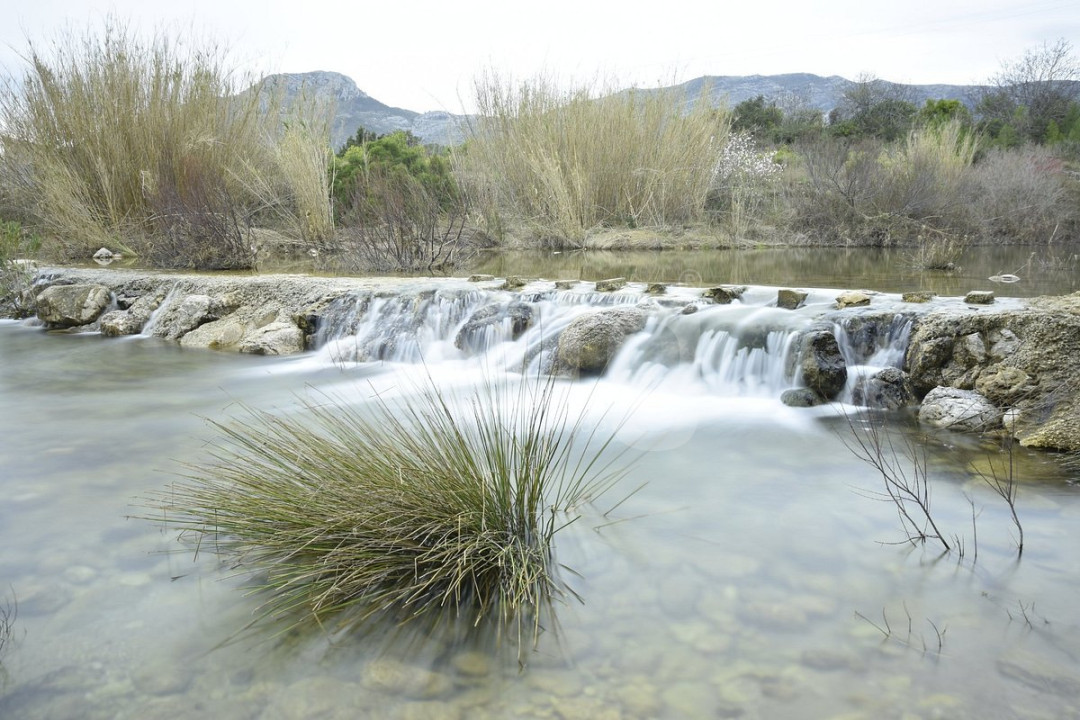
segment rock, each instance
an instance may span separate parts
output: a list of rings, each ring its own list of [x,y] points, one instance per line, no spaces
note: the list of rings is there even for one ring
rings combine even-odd
[[[994,291],[972,291],[965,294],[964,302],[970,304],[988,305],[994,303],[995,300]]]
[[[843,293],[836,298],[836,305],[838,309],[843,309],[849,307],[858,307],[871,305],[871,296],[865,292],[859,291],[848,291]]]
[[[471,282],[485,282],[494,280],[494,276],[487,274],[474,274],[469,276],[468,281]]]
[[[800,344],[799,361],[803,385],[828,400],[834,399],[844,388],[847,378],[847,368],[836,339],[831,330],[818,327],[807,332],[802,336]]]
[[[1025,396],[1035,391],[1036,387],[1028,374],[1019,368],[997,365],[993,365],[983,370],[975,384],[975,389],[995,404],[999,406],[1011,405]]]
[[[577,285],[579,281],[575,280],[557,280],[554,284],[556,290],[571,290]]]
[[[619,290],[626,286],[626,278],[621,277],[597,281],[595,284],[595,289],[599,292],[611,292]]]
[[[927,291],[912,291],[903,293],[901,297],[903,302],[920,304],[930,302],[936,295],[935,293]]]
[[[790,407],[814,407],[825,403],[828,401],[811,388],[795,388],[786,390],[782,393],[780,398],[781,402]]]
[[[126,336],[140,333],[145,325],[164,298],[163,294],[151,293],[137,298],[127,303],[127,309],[108,312],[101,316],[99,324],[102,334],[108,337]]]
[[[650,295],[662,295],[666,293],[668,285],[667,283],[654,282],[647,285],[646,293]]]
[[[782,309],[795,310],[804,304],[809,294],[805,291],[790,289],[778,289],[777,307]]]
[[[305,351],[305,340],[303,331],[293,323],[289,321],[282,320],[273,322],[257,329],[245,336],[237,349],[242,353],[262,355],[290,355]]]
[[[442,697],[451,691],[453,684],[448,675],[388,658],[378,658],[371,661],[365,669],[362,682],[367,688],[395,696],[426,700]]]
[[[475,311],[463,325],[455,337],[454,344],[459,350],[472,350],[481,351],[487,349],[485,340],[488,334],[488,330],[505,323],[509,325],[510,339],[517,340],[533,323],[533,310],[530,305],[520,302],[512,302],[504,305],[496,304],[484,306]]]
[[[213,302],[208,294],[191,294],[184,297],[180,302],[171,304],[164,312],[159,321],[154,324],[153,335],[173,340],[178,340],[184,335],[205,323],[218,319],[218,315],[213,310]]]
[[[680,314],[685,315],[690,315],[696,313],[699,309],[696,304],[691,303],[686,305],[681,309]]]
[[[853,400],[854,404],[867,407],[894,410],[907,406],[915,402],[915,397],[910,385],[907,375],[897,368],[886,368],[868,377],[859,378],[853,389]]]
[[[180,346],[187,348],[196,348],[220,350],[227,350],[236,348],[243,339],[249,327],[237,318],[230,316],[225,318],[203,324],[183,336],[180,340]]]
[[[62,328],[82,326],[92,323],[102,315],[110,303],[111,295],[110,289],[102,285],[76,284],[50,286],[36,296],[37,317],[48,326]]]
[[[507,276],[501,289],[510,290],[519,289],[525,286],[529,283],[529,279],[519,276]]]
[[[923,400],[918,416],[920,422],[937,428],[945,428],[956,431],[978,432],[991,429],[1000,423],[1001,411],[984,396],[974,391],[948,387],[938,387],[930,391]]]
[[[603,310],[576,318],[560,334],[557,347],[557,367],[559,372],[575,375],[595,375],[603,373],[627,336],[644,328],[647,316],[644,311],[636,307],[622,307]]]
[[[747,286],[720,286],[707,289],[703,292],[702,297],[709,299],[718,304],[729,304],[733,301],[740,298],[747,290]]]
[[[92,258],[96,260],[105,259],[112,259],[118,256],[108,249],[104,247],[102,247],[92,255]]]

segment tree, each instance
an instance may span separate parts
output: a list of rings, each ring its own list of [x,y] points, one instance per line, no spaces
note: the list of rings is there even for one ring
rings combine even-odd
[[[733,110],[732,129],[737,132],[742,131],[749,132],[759,137],[769,135],[782,124],[784,117],[783,111],[773,102],[767,102],[763,95],[759,95],[755,98],[746,100],[737,104]]]
[[[1026,51],[1020,59],[1003,63],[1001,71],[990,79],[991,87],[981,97],[977,109],[985,129],[996,139],[1009,125],[1022,139],[1038,142],[1047,141],[1047,132],[1053,122],[1059,130],[1068,123],[1069,107],[1080,98],[1080,66],[1068,41],[1060,39],[1052,44],[1043,43],[1039,48]]]
[[[915,121],[921,126],[937,127],[953,120],[959,121],[963,126],[971,126],[973,122],[971,112],[960,100],[936,99],[938,100],[928,99],[923,107],[919,111]]]
[[[831,128],[834,135],[854,138],[875,137],[888,141],[896,140],[906,135],[918,110],[912,101],[911,88],[864,75],[848,87],[843,96],[840,105],[829,114]]]

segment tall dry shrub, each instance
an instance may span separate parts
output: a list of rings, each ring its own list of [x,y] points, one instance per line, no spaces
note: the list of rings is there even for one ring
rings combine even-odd
[[[477,119],[473,122],[466,150],[455,157],[458,180],[475,197],[490,197],[501,214],[555,244],[580,244],[588,232],[602,225],[667,226],[703,220],[705,203],[729,129],[729,115],[710,106],[707,92],[688,108],[685,95],[676,92],[631,90],[599,96],[589,88],[563,90],[550,78],[538,78],[518,85],[490,73],[476,82]]]
[[[968,200],[980,238],[985,241],[1035,244],[1074,240],[1080,222],[1080,206],[1077,201],[1077,187],[1073,187],[1071,192],[1063,164],[1053,153],[1051,148],[1029,146],[1016,149],[992,149],[972,167],[972,179]]]
[[[184,256],[189,244],[220,245],[216,248],[199,248],[191,255],[207,255],[219,267],[250,265],[250,251],[234,257],[229,250],[237,227],[245,230],[249,216],[268,201],[250,191],[277,171],[275,150],[280,121],[255,92],[237,93],[244,80],[226,67],[226,52],[219,44],[171,37],[160,30],[145,41],[113,17],[99,31],[65,32],[45,50],[30,43],[26,71],[19,84],[13,81],[0,101],[0,121],[6,129],[3,144],[4,181],[14,185],[11,191],[34,224],[52,238],[53,253],[68,257],[83,256],[101,244],[126,244],[163,265],[196,266]],[[206,235],[215,228],[229,230],[224,236]]]

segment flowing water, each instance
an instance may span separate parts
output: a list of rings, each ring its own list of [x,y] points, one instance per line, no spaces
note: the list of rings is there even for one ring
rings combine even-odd
[[[550,362],[550,335],[603,304],[637,303],[635,293],[557,292],[543,285],[517,296],[479,291],[348,297],[336,302],[320,330],[320,350],[299,357],[274,359],[184,350],[152,338],[105,339],[95,334],[53,334],[15,323],[0,324],[0,606],[18,610],[0,658],[0,718],[712,718],[1080,718],[1080,491],[1075,474],[1055,455],[1015,452],[1025,552],[1019,558],[1008,508],[970,468],[998,451],[977,438],[944,434],[920,442],[927,453],[935,519],[965,552],[907,543],[894,506],[878,499],[882,479],[848,450],[849,423],[838,407],[793,410],[776,399],[793,382],[792,341],[836,292],[812,292],[807,309],[786,313],[767,306],[776,290],[752,287],[740,302],[682,313],[692,299],[675,297],[624,348],[601,379],[565,383],[566,401],[604,428],[633,459],[625,481],[556,537],[557,560],[575,571],[564,575],[581,598],[557,607],[558,620],[518,662],[518,647],[455,626],[411,633],[373,622],[363,634],[328,637],[316,631],[273,636],[242,632],[260,606],[229,568],[177,541],[176,533],[146,518],[140,499],[167,486],[183,463],[206,460],[207,422],[235,416],[242,405],[293,413],[300,398],[316,392],[363,404],[375,393],[407,392],[426,381],[465,389]],[[841,317],[834,326],[850,366],[870,370],[900,363],[910,323],[899,314],[868,337]],[[472,314],[484,304],[497,306],[497,321],[469,326]],[[911,430],[904,414],[888,418],[897,431]],[[528,305],[531,327],[514,323]]]

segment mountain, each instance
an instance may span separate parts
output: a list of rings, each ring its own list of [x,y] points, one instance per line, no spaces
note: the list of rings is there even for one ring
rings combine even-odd
[[[304,73],[285,73],[268,76],[263,80],[266,95],[280,91],[283,95],[283,105],[288,106],[304,98],[312,98],[333,101],[334,115],[331,127],[331,146],[337,150],[361,127],[377,134],[385,134],[400,130],[410,131],[425,142],[448,145],[461,142],[464,136],[460,129],[463,117],[444,112],[419,113],[411,110],[389,106],[373,98],[361,90],[351,78],[336,72],[317,71]]]
[[[766,76],[703,76],[674,87],[686,92],[688,101],[696,100],[707,87],[715,104],[724,101],[730,107],[760,95],[783,106],[792,104],[814,108],[826,113],[839,105],[846,91],[858,83],[838,76],[823,77],[805,72]],[[919,107],[929,99],[959,100],[970,107],[974,105],[981,86],[935,84],[929,85],[911,85],[875,80],[891,96],[904,98]]]
[[[332,147],[339,148],[361,127],[379,134],[408,130],[425,142],[446,145],[458,144],[464,139],[467,116],[441,111],[422,113],[386,105],[363,92],[350,77],[335,72],[314,72],[270,75],[264,81],[268,89],[281,89],[286,105],[306,96],[332,100],[336,109],[331,132]],[[761,95],[784,106],[812,107],[826,113],[838,105],[846,91],[857,83],[838,76],[825,77],[804,73],[763,76],[703,76],[673,87],[685,93],[691,102],[707,89],[714,104],[726,103],[728,107]],[[973,106],[981,86],[939,85],[905,85],[878,80],[886,91],[920,106],[928,99],[954,99]]]

